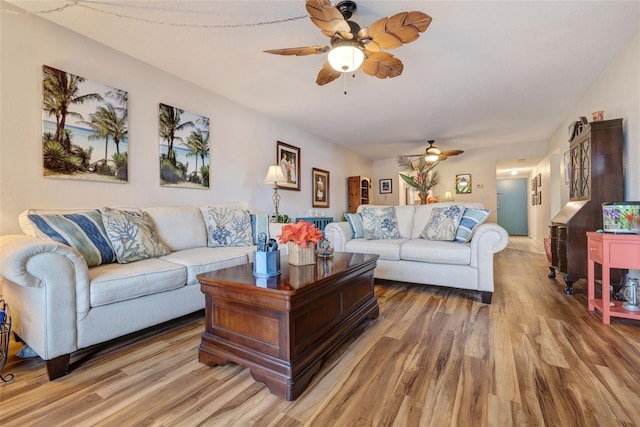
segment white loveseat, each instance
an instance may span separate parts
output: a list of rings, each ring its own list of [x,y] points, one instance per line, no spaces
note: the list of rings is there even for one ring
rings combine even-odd
[[[434,208],[460,205],[468,208],[481,209],[482,205],[478,203],[465,203],[445,202],[422,205],[394,206],[400,238],[394,239],[377,239],[353,238],[353,230],[348,222],[335,222],[327,225],[325,229],[326,238],[331,241],[336,251],[343,251],[376,254],[380,256],[374,274],[376,278],[391,280],[474,290],[480,291],[482,302],[490,304],[494,288],[494,279],[493,262],[494,254],[504,249],[508,243],[508,233],[496,223],[482,223],[474,230],[469,243],[460,243],[453,241],[430,240],[419,238],[431,217]],[[364,208],[390,208],[387,206],[360,205],[358,213]]]
[[[204,308],[204,298],[197,278],[198,274],[252,261],[255,246],[208,247],[208,235],[203,214],[198,206],[152,207],[140,209],[150,216],[159,239],[169,251],[166,255],[126,263],[110,262],[89,268],[82,254],[73,247],[52,240],[24,235],[0,235],[0,273],[3,277],[2,295],[9,305],[13,320],[12,330],[46,362],[49,379],[67,375],[71,353],[75,351],[197,311]],[[272,238],[280,233],[280,224],[267,224],[263,221],[263,229],[267,227]],[[224,204],[226,208],[249,209],[245,203]],[[24,222],[26,213],[21,216],[22,229],[30,234],[28,222]]]

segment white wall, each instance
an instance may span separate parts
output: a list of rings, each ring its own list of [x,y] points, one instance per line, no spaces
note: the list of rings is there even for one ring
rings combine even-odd
[[[550,182],[550,205],[543,204],[530,226],[530,236],[540,243],[548,233],[548,226],[553,218],[569,199],[569,189],[564,183],[563,154],[569,149],[568,136],[568,127],[580,116],[586,116],[590,121],[592,111],[605,110],[604,119],[623,118],[623,129],[625,145],[625,200],[640,201],[640,169],[637,164],[640,160],[640,31],[629,44],[604,71],[582,98],[578,99],[572,112],[564,118],[558,128],[549,139],[549,150],[546,156],[537,167],[535,173],[542,173],[544,187]]]
[[[0,17],[1,55],[0,84],[0,235],[19,232],[17,216],[27,208],[67,208],[72,207],[188,205],[237,200],[247,201],[257,211],[272,212],[272,188],[262,183],[269,164],[276,163],[276,140],[301,148],[301,192],[280,190],[281,198],[280,212],[293,216],[307,216],[312,204],[311,185],[311,168],[316,167],[330,172],[330,209],[317,209],[327,216],[340,217],[347,209],[347,176],[371,174],[371,162],[287,124],[273,120],[219,96],[38,17],[1,13]],[[42,69],[42,65],[48,65],[100,83],[129,91],[129,183],[119,184],[47,178],[42,177]],[[207,190],[168,188],[159,186],[158,155],[158,106],[160,102],[209,117],[211,122],[210,154],[211,188]]]

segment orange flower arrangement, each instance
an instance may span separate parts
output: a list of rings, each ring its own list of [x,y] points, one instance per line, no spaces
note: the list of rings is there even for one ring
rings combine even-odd
[[[291,242],[306,248],[309,242],[315,245],[323,238],[321,231],[312,224],[301,219],[298,223],[284,225],[281,230],[282,233],[278,236],[279,243],[286,243]]]

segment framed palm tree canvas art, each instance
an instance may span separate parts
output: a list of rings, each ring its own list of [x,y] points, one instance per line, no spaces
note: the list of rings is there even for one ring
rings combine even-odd
[[[165,186],[186,188],[209,189],[210,152],[209,145],[209,118],[198,114],[187,112],[182,109],[160,103],[159,108],[159,135],[160,167],[160,185]]]
[[[126,183],[128,178],[128,95],[126,91],[90,81],[84,78],[67,72],[43,65],[43,108],[42,117],[43,139],[43,175],[48,177]]]

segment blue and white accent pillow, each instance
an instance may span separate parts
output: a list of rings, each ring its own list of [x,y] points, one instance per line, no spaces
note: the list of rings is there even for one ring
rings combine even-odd
[[[75,248],[84,258],[89,267],[116,262],[116,255],[107,236],[100,211],[95,210],[62,214],[28,214],[27,217],[32,224],[37,237],[50,239]]]
[[[424,229],[420,235],[420,238],[430,240],[453,241],[456,235],[456,231],[464,213],[464,206],[452,205],[450,206],[437,208],[433,208],[431,215]]]
[[[472,209],[466,208],[464,211],[463,216],[458,226],[454,240],[455,242],[462,243],[466,243],[470,241],[476,228],[486,220],[490,213],[490,209]]]
[[[246,210],[227,208],[223,208],[207,206],[200,208],[204,219],[207,230],[208,247],[243,246],[253,246],[253,241],[250,213]]]
[[[368,240],[383,239],[399,239],[400,235],[397,223],[395,207],[381,208],[362,207],[360,212],[362,217],[364,232],[364,238]]]
[[[138,210],[121,210],[105,207],[101,209],[104,226],[108,237],[116,254],[118,262],[123,264],[145,259],[158,257],[171,253],[168,249],[160,240],[155,229],[151,216],[147,212]]]
[[[352,238],[364,238],[364,230],[363,221],[362,217],[360,213],[346,213],[345,216],[351,228],[352,232]]]

